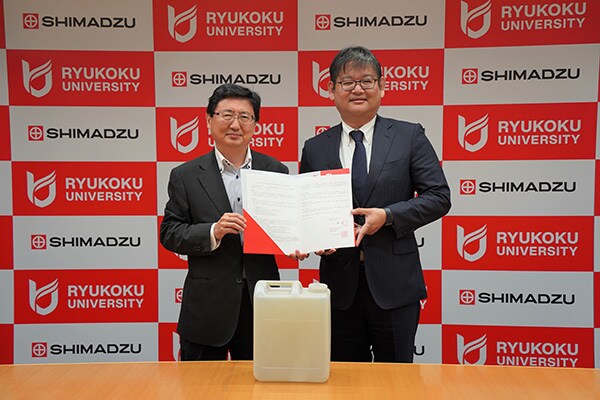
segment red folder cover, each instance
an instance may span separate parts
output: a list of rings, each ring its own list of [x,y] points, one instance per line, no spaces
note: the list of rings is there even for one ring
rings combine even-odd
[[[246,210],[243,210],[243,214],[246,219],[246,228],[244,232],[244,236],[252,237],[252,240],[244,240],[244,253],[259,254],[284,254],[282,250],[277,245],[258,223],[250,216]]]

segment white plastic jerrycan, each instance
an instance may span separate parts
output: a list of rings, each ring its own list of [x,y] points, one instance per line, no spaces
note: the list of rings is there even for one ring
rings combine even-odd
[[[258,281],[255,287],[254,296],[254,377],[261,381],[325,382],[329,378],[330,364],[331,330],[330,299],[330,291],[326,285],[321,283],[312,283],[304,289],[299,281]]]

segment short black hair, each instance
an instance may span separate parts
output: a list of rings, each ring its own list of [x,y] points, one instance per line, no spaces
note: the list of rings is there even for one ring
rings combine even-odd
[[[329,69],[331,81],[335,83],[340,74],[347,68],[359,68],[372,67],[375,71],[376,75],[376,79],[380,79],[382,75],[381,65],[369,49],[362,46],[352,46],[341,49],[334,58]]]
[[[212,117],[219,102],[224,99],[236,98],[249,100],[253,108],[255,121],[259,121],[261,101],[260,96],[255,92],[245,87],[235,84],[226,83],[217,87],[209,98],[206,113]]]

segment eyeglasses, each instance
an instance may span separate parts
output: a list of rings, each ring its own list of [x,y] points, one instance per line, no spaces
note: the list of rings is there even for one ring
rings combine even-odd
[[[362,89],[366,90],[373,89],[378,79],[369,77],[359,80],[345,80],[337,82],[341,87],[345,91],[353,91],[357,84],[361,86]]]
[[[213,114],[217,115],[218,116],[223,120],[229,123],[232,123],[235,118],[237,118],[240,124],[248,124],[252,123],[255,119],[254,116],[246,114],[234,114],[233,112],[227,111],[223,111],[225,112],[214,112]]]

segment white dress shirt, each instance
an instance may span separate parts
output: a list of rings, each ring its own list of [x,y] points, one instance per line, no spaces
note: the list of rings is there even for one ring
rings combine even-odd
[[[349,133],[355,130],[360,130],[364,133],[363,142],[365,147],[367,163],[367,173],[369,172],[369,168],[371,156],[373,140],[374,128],[376,116],[369,122],[357,129],[354,129],[342,121],[342,131],[339,156],[343,168],[347,168],[351,169],[353,156],[355,147],[355,143]]]
[[[227,193],[231,208],[234,213],[242,214],[242,194],[240,170],[243,169],[251,169],[252,161],[250,148],[248,147],[245,159],[241,167],[236,169],[233,163],[226,159],[215,146],[215,154],[223,182]],[[210,230],[211,250],[212,251],[219,247],[221,241],[215,238],[214,233],[215,223],[213,223]]]

